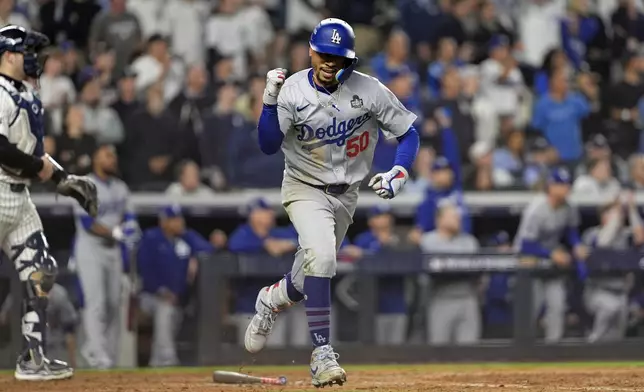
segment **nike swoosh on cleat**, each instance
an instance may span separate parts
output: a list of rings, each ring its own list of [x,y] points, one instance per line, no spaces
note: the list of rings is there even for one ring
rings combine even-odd
[[[316,375],[317,371],[318,371],[318,367],[314,368],[311,368],[311,374]]]
[[[311,105],[309,104],[306,105],[301,107],[296,107],[296,111],[299,112],[305,109],[309,106]]]

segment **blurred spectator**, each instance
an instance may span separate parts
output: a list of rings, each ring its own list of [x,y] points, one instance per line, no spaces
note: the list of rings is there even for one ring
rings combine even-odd
[[[447,70],[455,67],[459,67],[463,66],[462,61],[457,58],[457,44],[455,40],[451,38],[443,38],[438,41],[436,60],[429,65],[427,69],[428,82],[430,95],[432,97],[438,97],[441,92],[441,87],[442,81]]]
[[[143,40],[147,39],[151,36],[157,34],[162,34],[164,31],[165,18],[162,17],[164,8],[167,6],[168,0],[127,0],[127,10],[136,16],[140,26]]]
[[[524,131],[513,130],[504,140],[504,145],[495,149],[492,156],[493,176],[494,184],[496,188],[500,188],[507,187],[522,183],[524,164]]]
[[[555,149],[550,145],[545,137],[540,136],[531,141],[526,157],[526,165],[523,174],[523,183],[526,188],[532,190],[542,190],[545,183],[545,178],[550,168],[558,159],[558,155]]]
[[[585,157],[587,161],[590,161],[600,159],[609,159],[611,163],[611,167],[612,171],[618,180],[622,183],[627,183],[629,180],[628,164],[621,157],[613,155],[605,135],[598,134],[591,137],[589,141],[585,145]],[[588,173],[588,164],[585,162],[578,165],[575,171],[575,178]]]
[[[467,37],[465,26],[464,27],[465,21],[470,15],[473,10],[474,2],[473,0],[452,0],[449,6],[443,7],[446,11],[441,17],[438,28],[438,33],[441,38],[448,37],[453,38],[460,45],[464,43]]]
[[[140,25],[136,16],[126,10],[126,0],[111,0],[110,9],[100,13],[93,22],[89,38],[89,43],[90,51],[96,51],[98,43],[107,43],[108,46],[114,48],[116,53],[116,62],[114,70],[117,74],[121,72],[129,62],[131,57],[142,41],[142,34]]]
[[[633,189],[638,190],[644,190],[644,154],[635,154],[629,158],[630,174],[630,184]]]
[[[521,100],[526,87],[516,59],[512,56],[509,38],[502,35],[497,35],[490,40],[489,47],[489,58],[481,63],[481,92],[489,101],[493,103],[496,113],[501,116],[515,117],[519,111]]]
[[[91,171],[92,157],[97,147],[96,139],[93,136],[86,134],[84,124],[85,118],[83,108],[79,105],[73,105],[68,108],[65,117],[64,130],[62,134],[56,137],[56,153],[52,155],[69,173],[80,175],[86,175]]]
[[[573,191],[581,194],[597,196],[602,200],[615,197],[621,189],[621,185],[617,179],[613,176],[610,159],[608,157],[591,161],[588,165],[588,174],[580,175],[575,181],[573,187]]]
[[[140,297],[140,307],[142,311],[152,315],[154,329],[151,354],[149,366],[153,367],[166,366],[177,366],[179,362],[176,351],[175,337],[181,324],[183,311],[182,307],[186,302],[189,288],[194,285],[198,271],[197,255],[215,251],[208,241],[195,231],[187,228],[179,206],[166,206],[159,212],[159,227],[146,230],[138,247],[138,269],[144,286]]]
[[[622,80],[611,86],[606,97],[610,117],[616,124],[611,135],[611,141],[616,154],[625,158],[636,151],[639,146],[641,127],[641,121],[638,108],[638,104],[644,93],[644,84],[640,73],[644,72],[644,58],[639,54],[628,52],[623,59],[624,71]]]
[[[494,104],[489,101],[480,91],[480,79],[477,67],[464,67],[461,73],[462,88],[459,109],[465,112],[470,111],[473,121],[475,140],[480,141],[486,141],[490,143],[495,143],[500,129],[500,124],[499,117],[495,114]]]
[[[63,111],[65,106],[76,101],[76,91],[73,83],[69,77],[63,74],[62,52],[54,51],[49,55],[44,67],[44,71],[39,80],[40,86],[40,97],[47,114],[51,121],[52,126],[51,133],[58,136],[62,131],[63,121]]]
[[[77,347],[76,330],[79,323],[79,316],[70,299],[67,290],[58,283],[54,283],[47,296],[48,302],[46,310],[47,320],[47,330],[45,335],[46,349],[48,354],[67,362],[71,366],[75,368],[77,363],[76,358]],[[10,293],[4,301],[0,310],[0,326],[6,326],[10,321],[10,315],[13,304],[13,298]]]
[[[93,1],[76,1],[58,0],[56,1],[48,1],[42,2],[39,11],[39,23],[43,34],[47,35],[51,42],[55,44],[60,44],[64,42],[73,42],[74,46],[82,50],[87,49],[88,40],[95,18],[102,9]]]
[[[397,345],[405,342],[407,327],[407,306],[405,298],[405,278],[400,276],[387,276],[378,278],[378,314],[376,318],[376,342],[381,345]],[[374,254],[391,250],[399,249],[404,246],[402,238],[394,231],[395,219],[388,205],[371,207],[368,216],[368,222],[369,230],[357,235],[354,244],[364,250],[365,254]]]
[[[527,0],[518,19],[520,41],[523,43],[524,50],[522,60],[529,65],[535,67],[539,67],[543,63],[545,54],[554,47],[559,47],[561,44],[561,33],[560,22],[565,16],[565,1],[553,0]]]
[[[246,207],[248,215],[248,222],[239,226],[229,237],[229,250],[235,253],[247,255],[269,255],[275,257],[280,257],[294,254],[297,247],[297,232],[291,227],[275,227],[275,212],[263,198],[251,200]],[[262,287],[268,284],[272,284],[271,280],[256,278],[246,278],[237,280],[235,308],[238,321],[238,340],[243,345],[245,331],[252,316],[255,312],[257,294]],[[283,346],[288,339],[286,326],[280,317],[276,323],[268,340],[267,345]]]
[[[84,59],[79,52],[79,51],[72,41],[64,41],[60,46],[61,50],[63,54],[62,58],[63,66],[63,73],[71,79],[77,89],[79,88],[80,76],[80,70],[84,64]]]
[[[581,158],[583,153],[580,121],[591,112],[588,100],[580,94],[570,92],[567,78],[564,70],[558,70],[551,76],[549,92],[537,100],[532,120],[532,127],[542,132],[548,140],[557,151],[562,162],[569,163],[574,163]]]
[[[303,70],[310,67],[310,60],[308,55],[309,51],[309,43],[305,40],[299,41],[291,42],[289,53],[289,57],[288,70],[293,73]]]
[[[386,51],[375,56],[372,60],[370,65],[374,76],[391,90],[406,108],[418,114],[420,113],[421,101],[419,79],[417,71],[415,67],[411,62],[409,58],[409,40],[406,34],[401,30],[393,30],[390,35],[386,45]]]
[[[207,113],[204,118],[204,132],[200,141],[202,166],[205,176],[209,178],[209,182],[212,188],[216,190],[221,190],[227,186],[226,172],[227,172],[230,154],[228,149],[231,142],[231,137],[239,131],[246,125],[246,121],[243,116],[234,111],[235,103],[238,97],[238,90],[236,86],[232,84],[228,84],[221,87],[218,91],[217,103],[214,109],[211,113]]]
[[[549,89],[550,79],[553,73],[559,70],[563,71],[570,81],[575,70],[571,66],[569,61],[564,51],[558,48],[553,48],[545,56],[543,64],[539,70],[535,75],[534,84],[534,90],[537,96],[541,96],[547,93]]]
[[[177,150],[177,158],[184,159],[195,159],[199,165],[201,161],[199,138],[203,131],[203,117],[206,110],[211,109],[215,101],[214,95],[210,89],[207,89],[208,84],[207,73],[203,65],[196,64],[189,67],[184,90],[169,103],[168,110],[172,112],[174,117],[179,118],[179,136]]]
[[[600,18],[589,14],[589,0],[569,0],[567,8],[567,16],[561,20],[560,25],[562,44],[563,49],[574,67],[579,70],[586,57],[589,45],[596,40],[598,36],[605,36],[604,27]]]
[[[211,7],[210,2],[205,0],[166,0],[166,3],[162,10],[163,30],[158,32],[167,36],[174,55],[182,59],[185,64],[190,65],[203,63],[205,61],[204,34],[205,23]],[[265,39],[272,39],[271,36]],[[249,19],[248,23],[253,23]]]
[[[448,128],[455,134],[458,145],[458,151],[468,151],[474,142],[475,138],[474,120],[471,109],[472,109],[471,101],[467,97],[462,94],[462,81],[459,72],[456,68],[452,67],[445,71],[442,78],[440,95],[435,101],[431,102],[427,110],[427,116],[432,115],[436,120],[440,127],[444,128]]]
[[[478,141],[469,150],[470,161],[473,163],[473,169],[471,175],[464,180],[466,189],[471,189],[479,191],[491,191],[495,186],[495,178],[493,154],[493,147],[490,143],[483,141]],[[507,182],[511,182],[511,177],[505,179],[501,178],[501,182],[504,186]]]
[[[460,158],[456,138],[450,129],[444,129],[440,132],[443,143],[443,152],[445,156],[437,157],[434,161],[432,167],[432,172],[431,187],[427,190],[423,202],[418,206],[416,214],[416,227],[410,232],[409,237],[410,241],[414,243],[418,243],[422,234],[426,232],[431,231],[435,228],[436,214],[439,206],[446,202],[456,205],[460,210],[460,216],[463,221],[460,226],[466,232],[471,232],[471,219],[467,208],[463,199],[463,193],[462,174],[460,168]]]
[[[254,74],[248,81],[247,86],[235,102],[235,111],[236,111],[250,121],[255,121],[255,116],[253,104],[255,102],[263,100],[263,95],[266,84],[266,79],[265,75]],[[307,45],[307,57],[308,55],[308,43]],[[308,64],[308,56],[306,60]]]
[[[254,118],[232,132],[229,142],[227,152],[228,163],[226,171],[229,182],[232,187],[247,188],[279,188],[282,181],[284,169],[284,157],[281,151],[272,155],[266,155],[260,150],[257,138],[257,124],[263,108],[263,103],[260,99],[252,101]]]
[[[432,171],[431,169],[435,158],[435,152],[432,147],[422,146],[419,150],[416,160],[413,167],[413,172],[409,174],[412,176],[408,181],[403,192],[414,194],[412,193],[424,194],[431,185]]]
[[[0,0],[0,27],[3,27],[7,25],[15,25],[23,27],[27,29],[31,29],[31,24],[24,14],[15,11],[15,0]]]
[[[209,237],[209,241],[214,248],[218,250],[225,250],[227,243],[228,239],[226,233],[219,229],[215,229],[210,233]]]
[[[148,39],[145,54],[137,58],[131,65],[132,69],[137,75],[136,83],[137,93],[142,95],[152,84],[159,83],[163,84],[164,100],[169,103],[182,89],[185,77],[184,68],[180,60],[172,56],[169,50],[168,43],[165,38],[160,35],[153,35]]]
[[[236,0],[220,0],[217,9],[213,11],[208,20],[206,26],[205,44],[208,51],[208,64],[215,64],[220,56],[230,57],[233,62],[233,66],[232,70],[235,80],[243,80],[247,73],[247,56],[248,46],[244,35],[246,27],[246,22],[240,15],[240,1]]]
[[[467,276],[456,274],[451,276],[447,275],[432,278],[431,298],[427,312],[427,322],[429,343],[433,345],[462,344],[470,344],[475,343],[480,339],[481,329],[480,309],[478,295],[478,277]],[[479,244],[475,237],[463,231],[461,224],[462,220],[458,207],[448,202],[438,208],[436,215],[436,229],[423,235],[420,241],[421,250],[426,253],[439,255],[452,254],[475,254],[479,249]]]
[[[587,339],[591,342],[603,340],[619,340],[624,338],[626,332],[628,315],[628,300],[627,295],[630,287],[629,278],[622,273],[607,274],[603,273],[599,275],[591,275],[586,284],[585,298],[587,307],[594,316],[593,327]],[[605,204],[598,209],[600,221],[600,225],[587,229],[583,236],[584,243],[590,247],[608,248],[623,252],[634,246],[640,247],[644,242],[644,226],[633,197],[633,192],[624,195],[626,200]],[[625,227],[625,219],[627,215],[629,222],[629,227]]]
[[[641,43],[644,42],[644,15],[641,10],[636,5],[634,0],[619,0],[619,5],[612,15],[611,20],[611,24],[613,33],[612,52],[613,58],[620,58],[626,52],[636,50]]]
[[[410,38],[412,52],[416,53],[421,63],[426,64],[430,61],[431,54],[430,44],[434,44],[438,39],[438,29],[439,23],[443,10],[440,8],[448,2],[442,1],[409,0],[411,1],[398,1],[397,4],[400,15],[400,24]]]
[[[162,191],[166,188],[172,177],[172,167],[176,151],[177,125],[177,120],[171,113],[166,110],[163,95],[163,89],[158,83],[148,89],[146,107],[133,113],[126,124],[127,134],[125,149],[128,162],[127,182],[134,188]]]
[[[243,5],[237,17],[245,22],[243,34],[245,44],[252,60],[252,71],[259,72],[264,72],[268,70],[266,62],[269,58],[269,51],[272,47],[275,36],[274,30],[268,13],[264,4],[265,0],[242,0]]]
[[[116,60],[114,49],[104,44],[98,44],[94,53],[92,61],[92,69],[101,83],[102,91],[101,103],[109,105],[114,103],[117,98],[117,93],[115,89],[115,84],[118,74],[114,73]]]
[[[100,80],[92,74],[81,76],[86,79],[82,84],[80,95],[80,100],[84,113],[84,124],[86,133],[94,136],[99,144],[116,144],[121,143],[124,139],[124,131],[123,126],[117,114],[112,108],[101,105],[102,90]]]
[[[303,31],[311,32],[315,27],[324,17],[323,13],[325,4],[325,0],[286,0],[285,15],[286,18],[285,27],[286,32],[290,35]]]
[[[123,124],[127,124],[127,122],[132,113],[141,108],[141,104],[137,99],[135,82],[137,74],[131,68],[126,68],[119,76],[117,82],[117,87],[118,95],[116,100],[111,107],[118,115]]]
[[[487,56],[487,50],[493,37],[501,35],[508,37],[511,46],[514,46],[516,40],[514,36],[514,27],[511,19],[501,19],[497,12],[497,8],[493,0],[483,0],[478,5],[476,15],[478,19],[478,25],[476,30],[472,35],[471,41],[475,46],[475,59],[477,63],[483,61]]]
[[[199,166],[193,161],[183,161],[178,166],[178,181],[169,186],[166,191],[166,195],[171,196],[194,196],[199,197],[212,196],[215,194],[212,189],[201,183]]]
[[[371,56],[377,52],[381,45],[381,32],[374,23],[376,22],[376,15],[378,8],[378,4],[371,0],[354,0],[350,1],[342,0],[326,0],[325,5],[329,15],[339,16],[353,27],[356,35],[355,51],[363,56]]]

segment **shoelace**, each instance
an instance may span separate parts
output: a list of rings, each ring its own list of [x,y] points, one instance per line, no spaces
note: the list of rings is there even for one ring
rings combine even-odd
[[[329,347],[329,348],[322,350],[321,349],[319,353],[316,353],[316,360],[321,361],[323,361],[325,366],[327,366],[330,362],[334,362],[333,365],[337,366],[337,360],[338,360],[340,356],[339,354],[334,352],[332,348]]]
[[[266,336],[270,331],[278,315],[273,311],[271,307],[266,304],[262,302],[265,308],[258,325],[258,334]]]

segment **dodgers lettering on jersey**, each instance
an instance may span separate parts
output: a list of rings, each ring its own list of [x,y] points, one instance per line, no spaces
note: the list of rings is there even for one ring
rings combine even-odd
[[[562,242],[566,229],[570,227],[578,228],[580,220],[578,210],[567,203],[555,209],[549,203],[546,195],[539,195],[529,204],[523,212],[518,231],[515,240],[514,246],[517,251],[521,248],[521,244],[523,240],[536,241],[545,248],[551,250],[559,246]]]
[[[40,157],[44,155],[43,139],[44,135],[44,110],[40,99],[33,88],[28,83],[23,83],[24,87],[18,90],[14,84],[4,77],[0,77],[0,134],[4,136],[22,152]],[[0,170],[0,181],[11,183],[29,183],[29,179],[18,178],[19,170],[3,166]]]
[[[100,179],[91,173],[88,177],[96,184],[99,204],[98,213],[96,218],[96,222],[110,229],[112,229],[121,223],[125,214],[133,212],[129,197],[129,189],[125,183],[117,178],[113,178],[106,182]],[[90,233],[84,228],[82,220],[88,217],[87,213],[75,202],[74,207],[76,227],[76,241],[102,241],[100,238]]]
[[[406,109],[388,88],[374,78],[359,72],[353,72],[351,77],[332,94],[317,91],[313,83],[311,68],[294,74],[286,80],[278,97],[278,112],[280,127],[285,136],[282,146],[282,150],[285,156],[285,175],[299,180],[318,185],[343,183],[352,184],[362,181],[370,171],[380,128],[387,139],[404,135],[416,119],[416,115]]]

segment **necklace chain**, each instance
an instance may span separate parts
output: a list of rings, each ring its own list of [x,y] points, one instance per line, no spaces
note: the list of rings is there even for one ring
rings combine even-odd
[[[334,96],[334,93],[330,93],[326,88],[322,86],[322,87],[328,94],[330,98],[328,102],[326,104],[322,102],[319,92],[314,83],[312,87],[316,95],[316,97],[321,106],[325,108],[331,107],[335,107],[338,110],[335,106],[334,101],[339,102],[340,95],[342,87],[342,84],[339,85],[337,90]]]

